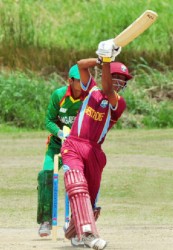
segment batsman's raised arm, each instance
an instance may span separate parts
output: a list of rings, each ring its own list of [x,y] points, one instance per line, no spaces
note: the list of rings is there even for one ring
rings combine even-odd
[[[110,63],[103,63],[102,68],[102,88],[104,93],[107,97],[109,102],[113,107],[117,106],[118,100],[118,95],[116,91],[115,91],[113,86],[112,77],[110,71]]]
[[[94,67],[97,65],[98,65],[98,63],[97,58],[90,58],[86,59],[82,59],[77,62],[78,68],[79,68],[80,76],[80,80],[82,83],[82,84],[86,86],[88,83],[91,77],[91,75],[89,69],[89,68]]]

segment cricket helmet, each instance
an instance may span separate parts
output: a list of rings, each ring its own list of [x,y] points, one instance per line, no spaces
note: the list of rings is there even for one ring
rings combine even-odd
[[[132,79],[132,75],[130,75],[128,69],[123,63],[117,62],[113,62],[111,63],[110,64],[110,71],[112,75],[114,73],[119,74],[125,76],[127,80],[128,80]]]

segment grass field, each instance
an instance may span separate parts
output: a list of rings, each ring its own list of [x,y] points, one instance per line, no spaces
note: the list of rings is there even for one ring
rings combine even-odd
[[[172,152],[173,144],[173,129],[166,130],[113,130],[108,136],[104,145],[105,150],[107,154],[108,162],[103,175],[102,186],[100,196],[100,203],[103,208],[103,216],[106,217],[114,216],[117,223],[149,223],[172,223],[170,219],[173,217],[173,156]],[[1,145],[0,144],[1,159],[1,173],[0,194],[1,198],[0,219],[1,226],[12,227],[15,220],[15,226],[24,226],[29,227],[35,225],[36,210],[37,186],[37,172],[41,169],[43,161],[47,132],[23,132],[19,133],[0,133]],[[59,208],[63,210],[62,203]],[[17,219],[19,214],[21,219]],[[60,193],[63,193],[62,188]]]
[[[140,223],[145,224],[149,223],[156,224],[172,223],[173,213],[173,196],[172,192],[173,184],[173,153],[172,155],[173,141],[172,130],[127,130],[123,131],[113,131],[113,133],[108,135],[105,147],[108,157],[108,164],[103,177],[102,190],[103,188],[103,200],[105,200],[105,204],[109,204],[104,208],[109,208],[117,223],[133,223],[137,224]]]
[[[160,68],[161,64],[172,65],[172,56],[173,52],[172,47],[172,29],[171,8],[173,0],[152,0],[145,1],[135,0],[127,3],[127,1],[98,0],[82,1],[78,0],[72,1],[68,0],[64,1],[55,1],[49,0],[45,1],[33,0],[22,0],[18,1],[10,0],[0,0],[0,21],[1,25],[0,30],[0,48],[2,65],[12,68],[28,69],[38,71],[48,65],[55,65],[60,71],[64,71],[70,65],[78,59],[95,55],[95,51],[99,42],[106,39],[112,38],[121,32],[146,10],[150,9],[157,12],[159,17],[156,23],[142,35],[122,50],[124,52],[119,56],[120,60],[128,63],[133,69],[136,65],[136,61],[141,57],[145,58],[149,63],[155,67],[156,65]]]
[[[127,227],[134,227],[139,225],[146,227],[147,225],[161,227],[166,225],[171,227],[172,223],[173,213],[173,156],[172,152],[173,144],[173,129],[165,130],[112,130],[108,136],[104,144],[104,148],[107,154],[108,160],[103,176],[99,202],[102,207],[102,215],[99,220],[98,224],[101,231],[109,227],[115,231],[122,226],[127,230]],[[37,175],[42,166],[45,148],[45,143],[47,132],[7,132],[5,133],[0,133],[0,138],[1,142],[0,147],[0,169],[1,173],[0,192],[0,230],[5,229],[13,235],[13,230],[28,230],[32,228],[37,230],[38,226],[36,222],[37,194]],[[62,174],[60,180],[61,185],[60,196],[60,219],[59,217],[60,228],[63,224],[63,195]],[[53,249],[49,245],[50,242],[46,242],[47,248],[42,249]],[[135,248],[108,248],[111,249],[137,249]],[[8,239],[3,249],[13,249],[7,247]],[[69,249],[67,248],[58,248],[61,249]]]

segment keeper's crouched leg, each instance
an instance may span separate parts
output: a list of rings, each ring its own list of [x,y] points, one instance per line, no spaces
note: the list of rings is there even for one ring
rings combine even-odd
[[[69,239],[73,237],[77,234],[78,238],[81,239],[82,235],[85,233],[91,233],[96,236],[98,236],[98,233],[96,228],[94,216],[92,208],[89,194],[88,190],[88,186],[86,180],[84,176],[81,171],[75,170],[69,170],[65,173],[64,178],[65,186],[69,197],[72,215],[72,220],[68,229],[67,230],[66,237]],[[74,220],[74,225],[73,223]],[[74,229],[75,226],[75,231]]]
[[[52,219],[52,200],[53,180],[52,182],[53,175],[53,171],[51,170],[43,170],[39,172],[38,177],[38,199],[37,218],[37,223],[39,224],[44,222],[47,221],[51,223]]]

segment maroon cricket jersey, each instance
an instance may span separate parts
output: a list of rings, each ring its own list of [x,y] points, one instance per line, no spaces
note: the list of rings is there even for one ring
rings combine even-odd
[[[107,133],[110,129],[117,121],[125,109],[126,105],[125,101],[120,95],[119,98],[118,103],[115,108],[108,102],[108,99],[101,89],[96,86],[96,83],[92,77],[85,87],[81,82],[81,86],[84,91],[86,91],[86,97],[84,100],[80,110],[75,120],[71,129],[71,136],[73,136],[91,141],[91,142],[95,142],[99,144],[102,144],[104,140]]]

